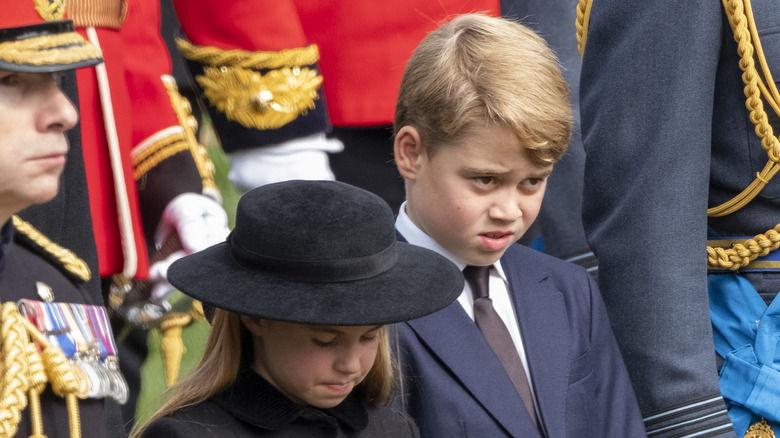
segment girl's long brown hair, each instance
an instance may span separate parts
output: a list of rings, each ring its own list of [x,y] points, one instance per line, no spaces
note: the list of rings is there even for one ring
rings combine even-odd
[[[186,378],[169,389],[166,394],[169,398],[157,412],[144,423],[135,425],[130,434],[131,438],[141,437],[149,424],[156,420],[170,415],[180,409],[203,402],[230,386],[237,376],[242,360],[242,353],[252,355],[252,351],[242,352],[242,339],[247,340],[252,336],[242,323],[239,314],[216,308],[214,316],[213,325],[201,362]],[[364,380],[356,389],[364,398],[368,404],[389,404],[392,398],[394,387],[394,369],[389,350],[388,330],[386,326],[381,328],[377,356],[373,366]],[[251,342],[244,342],[245,348],[250,348]]]

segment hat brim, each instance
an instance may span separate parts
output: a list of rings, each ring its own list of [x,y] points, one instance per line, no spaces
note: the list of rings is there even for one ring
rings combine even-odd
[[[168,270],[168,280],[182,292],[203,302],[225,310],[258,317],[296,323],[351,326],[362,325],[381,325],[411,320],[437,311],[452,303],[462,291],[464,279],[458,268],[448,260],[429,250],[402,242],[397,242],[398,263],[386,272],[371,278],[346,282],[324,283],[296,282],[243,266],[231,257],[229,243],[221,243],[174,262]]]
[[[48,73],[70,70],[100,64],[103,60],[100,50],[74,31],[72,23],[68,21],[61,21],[14,28],[0,29],[0,69],[17,72]]]

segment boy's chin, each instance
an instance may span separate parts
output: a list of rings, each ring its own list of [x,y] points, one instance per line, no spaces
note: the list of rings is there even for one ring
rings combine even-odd
[[[506,251],[506,249],[502,249],[504,250],[487,253],[481,253],[473,255],[465,260],[468,265],[477,266],[484,266],[491,265],[498,261],[502,257]]]

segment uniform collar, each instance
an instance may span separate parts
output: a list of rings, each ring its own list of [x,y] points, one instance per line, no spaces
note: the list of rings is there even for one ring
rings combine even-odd
[[[2,277],[3,270],[8,254],[13,243],[14,228],[13,225],[12,220],[9,219],[0,229],[0,277]]]
[[[302,417],[309,419],[318,418],[337,427],[339,423],[348,429],[357,430],[364,430],[368,424],[368,413],[367,408],[358,395],[353,392],[338,406],[328,409],[321,409],[297,404],[291,401],[268,382],[250,368],[240,371],[233,385],[214,397],[214,402],[224,409],[232,413],[241,420],[260,428],[271,430],[282,429]]]

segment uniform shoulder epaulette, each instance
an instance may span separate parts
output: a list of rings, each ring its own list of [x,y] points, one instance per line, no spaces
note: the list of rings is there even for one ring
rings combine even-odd
[[[315,66],[319,59],[319,52],[316,45],[275,51],[261,51],[225,50],[214,47],[197,46],[179,38],[177,45],[184,58],[202,65],[203,72],[195,77],[207,100],[230,120],[249,128],[264,130],[280,128],[315,108],[315,101],[320,98],[318,92],[323,80]]]
[[[29,223],[25,221],[17,216],[13,216],[13,224],[16,230],[15,237],[16,241],[50,261],[55,266],[61,270],[64,274],[78,283],[82,283],[88,281],[91,277],[91,273],[87,263],[71,251],[55,243]]]
[[[587,39],[591,7],[593,0],[579,0],[578,3],[576,13],[576,38],[578,42],[578,51],[583,56]]]

